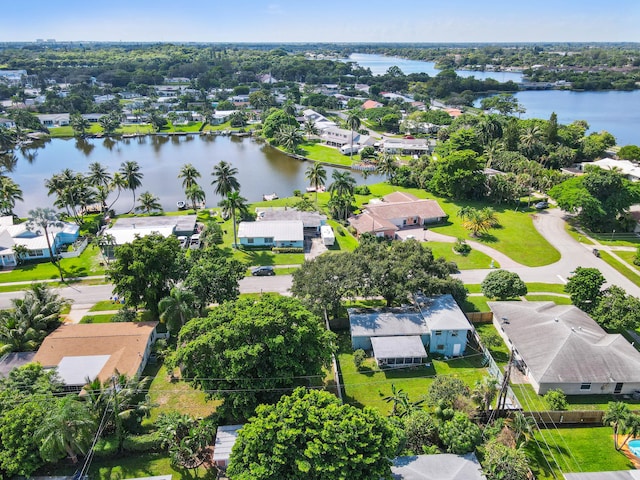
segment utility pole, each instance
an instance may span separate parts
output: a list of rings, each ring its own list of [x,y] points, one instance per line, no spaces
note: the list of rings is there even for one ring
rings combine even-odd
[[[114,420],[116,428],[116,436],[118,448],[118,452],[122,451],[121,450],[122,444],[122,420],[119,415],[119,407],[117,390],[116,375],[113,375],[111,378],[112,382],[113,396]]]

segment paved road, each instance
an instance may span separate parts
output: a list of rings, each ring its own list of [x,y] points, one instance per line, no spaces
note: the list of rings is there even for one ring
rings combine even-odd
[[[551,209],[537,214],[534,223],[537,230],[561,253],[561,259],[553,264],[541,267],[526,267],[513,262],[505,262],[500,256],[501,268],[515,272],[526,282],[563,283],[578,266],[598,268],[610,284],[618,285],[634,296],[640,297],[640,288],[619,273],[600,258],[595,257],[592,253],[592,246],[582,245],[567,233],[565,229],[564,212],[558,209]],[[246,277],[240,281],[240,293],[275,292],[288,295],[292,280],[291,275],[276,275],[271,277]],[[84,286],[80,285],[61,288],[58,289],[60,295],[73,301],[76,307],[92,305],[99,301],[108,299],[111,295],[111,285]],[[479,284],[492,269],[480,269],[478,270],[465,270],[455,276],[465,283]],[[20,291],[10,293],[0,293],[0,309],[10,307],[10,299],[21,295]],[[489,247],[484,248],[485,253],[496,258],[496,252]],[[438,241],[448,241],[439,237]]]

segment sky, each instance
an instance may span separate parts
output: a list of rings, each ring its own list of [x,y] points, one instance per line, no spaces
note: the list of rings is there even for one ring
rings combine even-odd
[[[115,0],[92,2],[85,0],[67,0],[60,2],[49,0],[0,0],[0,42],[51,39],[63,41],[224,42],[554,42],[640,42],[640,0],[385,0],[325,0],[313,2],[306,0],[201,0],[190,2],[179,0]]]

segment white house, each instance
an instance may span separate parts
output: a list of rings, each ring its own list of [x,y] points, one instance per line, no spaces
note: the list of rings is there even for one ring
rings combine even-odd
[[[587,394],[630,394],[640,388],[640,353],[620,334],[608,334],[588,315],[573,305],[558,305],[550,302],[487,302],[493,314],[493,323],[509,347],[514,349],[518,366],[526,375],[536,393],[543,394],[552,389],[561,389],[566,395]]]
[[[583,162],[579,165],[580,171],[585,171],[586,167],[595,166],[607,170],[617,170],[629,180],[635,182],[640,181],[640,166],[628,160],[617,160],[610,158],[605,158],[591,162]]]
[[[42,114],[36,115],[42,125],[46,127],[55,127],[68,126],[70,123],[70,117],[69,113],[62,113],[58,114]]]
[[[240,244],[245,247],[279,247],[304,248],[304,228],[302,220],[285,220],[283,221],[272,221],[240,222],[237,233]]]

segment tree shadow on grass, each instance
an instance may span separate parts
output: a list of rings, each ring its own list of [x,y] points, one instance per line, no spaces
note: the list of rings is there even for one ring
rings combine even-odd
[[[482,243],[496,243],[498,242],[498,238],[493,235],[488,233],[483,233],[480,237],[476,238],[476,240]]]

